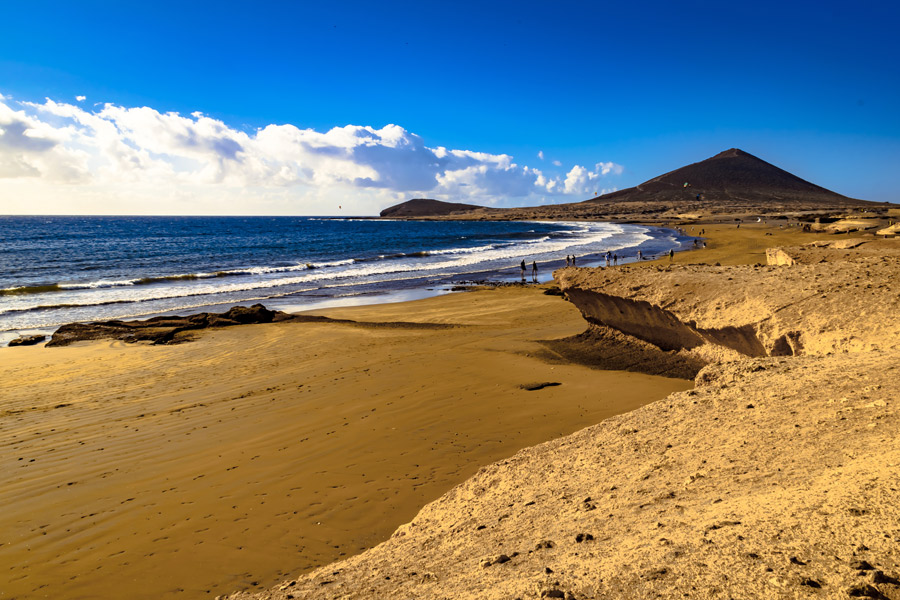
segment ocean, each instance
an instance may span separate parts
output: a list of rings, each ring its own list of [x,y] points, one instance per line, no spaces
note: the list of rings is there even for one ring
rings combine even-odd
[[[550,280],[552,270],[565,265],[565,255],[576,254],[579,266],[599,265],[606,251],[617,253],[621,263],[634,260],[638,248],[648,257],[689,246],[692,239],[669,229],[601,222],[455,221],[414,221],[356,218],[288,217],[196,217],[0,216],[0,345],[25,333],[49,333],[68,322],[140,318],[162,314],[225,310],[232,305],[260,302],[273,309],[292,311],[338,305],[365,304],[408,299],[449,292],[454,286],[477,281],[519,281],[521,260],[529,265],[537,261],[540,281]]]

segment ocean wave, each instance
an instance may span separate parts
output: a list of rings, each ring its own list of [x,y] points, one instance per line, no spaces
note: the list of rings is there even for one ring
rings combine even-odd
[[[94,297],[99,289],[86,287],[60,290],[68,296],[53,304],[70,304],[79,306],[100,305],[110,302],[136,302],[174,298],[233,293],[314,283],[320,286],[333,287],[339,280],[367,281],[374,277],[390,276],[395,279],[418,272],[427,273],[442,271],[444,275],[456,275],[482,268],[496,270],[505,266],[514,267],[521,259],[545,256],[572,251],[608,240],[615,234],[622,233],[624,229],[605,223],[606,227],[589,228],[588,234],[575,239],[554,239],[549,236],[532,244],[513,244],[476,252],[432,256],[428,253],[405,253],[403,257],[417,260],[386,260],[371,262],[357,262],[352,259],[319,264],[343,267],[332,269],[309,269],[304,265],[296,267],[306,273],[291,276],[279,277],[265,277],[230,283],[219,283],[215,278],[204,284],[184,278],[170,280],[173,285],[160,289],[143,289],[133,286],[122,286],[104,290],[104,298]],[[627,236],[613,245],[607,245],[604,249],[615,250],[623,247],[636,245],[649,237],[640,233]],[[0,314],[21,310],[35,309],[47,304],[39,301],[0,309]],[[259,275],[270,275],[290,272],[294,267],[278,267]],[[418,258],[431,258],[435,260],[423,261]]]
[[[354,263],[353,259],[346,260],[308,263],[287,266],[259,267],[253,267],[207,272],[153,276],[133,279],[113,280],[102,280],[83,282],[40,284],[0,289],[0,296],[15,296],[77,290],[87,290],[135,286],[156,284],[169,282],[190,281],[246,275],[258,275],[346,266]]]
[[[68,291],[101,289],[150,285],[166,283],[231,277],[269,275],[324,269],[347,267],[355,264],[399,259],[478,254],[485,260],[485,253],[505,248],[530,247],[548,242],[554,237],[546,235],[536,239],[512,242],[502,242],[476,246],[404,252],[330,261],[306,262],[289,265],[244,267],[217,271],[151,276],[131,279],[111,280],[107,279],[83,282],[62,282],[13,287],[0,289],[0,296],[20,296]],[[566,246],[578,241],[583,234],[590,231],[590,228],[577,223],[577,228],[567,233],[576,233],[575,238],[566,236]],[[393,272],[393,268],[385,268],[384,272]]]
[[[21,313],[58,310],[67,314],[100,315],[103,309],[91,311],[90,307],[132,303],[135,309],[124,309],[130,314],[141,314],[140,302],[146,307],[165,305],[165,310],[181,310],[186,307],[243,301],[250,293],[261,300],[316,290],[332,295],[328,290],[345,286],[436,277],[442,278],[481,271],[516,270],[520,260],[555,260],[568,253],[585,254],[636,246],[650,238],[649,230],[606,223],[572,223],[569,228],[536,239],[402,253],[388,253],[367,257],[285,265],[249,267],[219,271],[134,279],[113,279],[84,283],[41,285],[1,290],[0,315],[7,315],[10,322],[21,321]],[[53,315],[39,320],[63,318]],[[160,311],[149,309],[148,315]]]

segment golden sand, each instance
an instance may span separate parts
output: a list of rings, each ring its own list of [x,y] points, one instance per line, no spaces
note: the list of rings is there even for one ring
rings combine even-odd
[[[373,322],[406,321],[455,325],[450,328],[405,328],[335,323],[286,323],[210,331],[194,342],[173,346],[148,346],[96,341],[65,348],[3,348],[0,364],[0,597],[133,598],[210,597],[239,589],[259,589],[381,542],[425,505],[493,461],[690,387],[690,382],[631,373],[607,372],[538,359],[539,340],[575,335],[586,327],[573,305],[533,287],[477,291],[406,303],[317,311],[330,316]],[[526,392],[521,384],[553,381],[562,385]]]

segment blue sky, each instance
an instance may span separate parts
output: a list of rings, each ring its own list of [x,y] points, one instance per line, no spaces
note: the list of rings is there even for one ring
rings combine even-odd
[[[19,131],[0,137],[0,212],[155,212],[199,212],[333,214],[335,203],[361,214],[417,195],[500,205],[583,200],[600,191],[626,187],[737,146],[811,181],[850,196],[881,201],[900,201],[900,45],[896,41],[900,7],[890,2],[652,2],[621,4],[589,2],[327,2],[45,2],[5,3],[0,49],[0,129]],[[257,132],[273,125],[270,139],[263,145]],[[110,150],[109,131],[115,130],[120,150]],[[112,106],[95,124],[90,117]]]

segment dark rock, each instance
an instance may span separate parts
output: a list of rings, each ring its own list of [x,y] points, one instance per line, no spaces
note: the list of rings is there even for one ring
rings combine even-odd
[[[560,590],[552,589],[550,590],[545,590],[541,592],[541,598],[565,598],[565,593]]]
[[[791,557],[790,559],[790,563],[797,565],[805,565],[807,564],[796,557]]]
[[[864,560],[856,560],[851,563],[851,568],[857,570],[862,571],[873,570],[876,568],[868,562]]]
[[[272,322],[275,315],[275,311],[271,311],[261,304],[256,304],[249,307],[238,306],[233,307],[221,316],[224,318],[232,320],[242,324],[261,323],[265,323]]]
[[[543,549],[550,549],[554,548],[555,545],[553,541],[549,540],[542,540],[536,545],[536,549],[538,550]]]
[[[31,335],[21,336],[9,342],[8,347],[22,346],[26,346],[35,345],[45,340],[47,336],[40,334],[36,335]]]
[[[64,325],[57,330],[47,344],[48,347],[65,346],[78,341],[105,339],[115,339],[130,343],[146,341],[156,344],[168,344],[186,340],[175,336],[184,332],[193,331],[216,327],[223,327],[294,320],[293,316],[283,312],[269,310],[260,303],[249,307],[236,306],[223,313],[201,313],[185,316],[171,316],[155,317],[141,321],[122,321],[116,320],[87,323],[75,323]]]
[[[487,568],[493,565],[497,564],[501,564],[511,561],[510,557],[504,554],[493,557],[489,557],[482,560],[480,564],[482,568]]]
[[[814,579],[808,578],[802,578],[799,585],[802,585],[818,589],[822,587],[821,583]]]
[[[576,535],[575,540],[577,543],[581,543],[585,541],[589,541],[594,539],[593,535],[589,533],[580,533]]]

